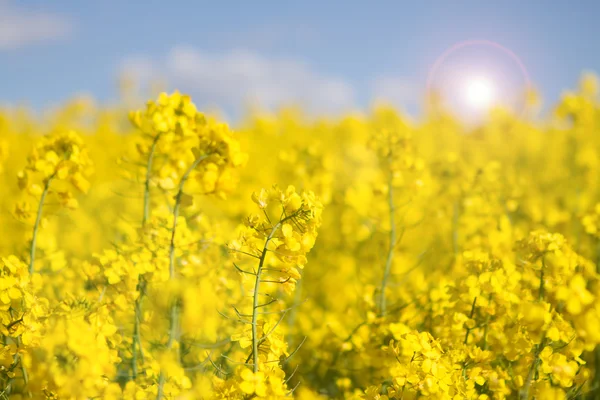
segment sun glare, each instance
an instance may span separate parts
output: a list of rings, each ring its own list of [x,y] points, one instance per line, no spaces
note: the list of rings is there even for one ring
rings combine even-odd
[[[490,107],[494,101],[495,95],[494,85],[486,78],[474,78],[467,83],[465,90],[465,100],[470,107],[480,109],[486,109]]]

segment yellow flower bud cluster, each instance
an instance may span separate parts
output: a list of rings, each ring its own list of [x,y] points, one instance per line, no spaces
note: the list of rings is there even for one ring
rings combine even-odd
[[[18,174],[20,188],[36,196],[42,193],[43,187],[50,179],[71,184],[74,189],[86,194],[90,186],[88,179],[93,171],[93,164],[81,137],[75,131],[59,131],[44,137],[34,148],[28,159],[28,163],[24,170]]]
[[[195,105],[189,96],[176,92],[170,95],[165,93],[161,93],[156,101],[148,101],[145,110],[132,111],[129,115],[131,122],[146,135],[156,137],[163,134],[174,135],[185,137],[194,135],[198,125],[204,125],[206,122],[204,115],[198,112]]]
[[[140,176],[147,175],[149,166],[152,177],[149,184],[165,189],[175,189],[182,178],[189,179],[188,187],[195,192],[223,196],[234,188],[236,181],[234,170],[246,163],[246,156],[241,150],[239,143],[227,125],[213,120],[199,112],[189,96],[175,92],[170,95],[162,92],[157,101],[148,102],[146,109],[130,113],[130,118],[140,134],[136,147],[137,153],[136,158],[142,157]]]

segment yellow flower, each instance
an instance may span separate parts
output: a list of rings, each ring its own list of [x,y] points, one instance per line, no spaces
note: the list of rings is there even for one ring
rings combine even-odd
[[[252,395],[253,394],[259,397],[265,397],[267,393],[267,388],[265,380],[265,374],[259,371],[255,373],[248,369],[242,369],[240,376],[242,380],[239,385],[240,389],[243,393]]]

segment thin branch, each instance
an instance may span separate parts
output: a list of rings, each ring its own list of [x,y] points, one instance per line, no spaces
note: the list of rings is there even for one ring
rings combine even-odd
[[[303,340],[301,342],[292,353],[290,353],[282,363],[284,365],[288,363],[291,358],[295,355],[305,342],[307,340],[307,336],[304,336]]]

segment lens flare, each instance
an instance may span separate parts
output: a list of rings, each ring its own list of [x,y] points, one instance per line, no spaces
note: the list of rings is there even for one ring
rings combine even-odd
[[[526,111],[526,102],[524,93],[530,92],[532,87],[528,71],[519,56],[508,48],[490,40],[476,39],[456,43],[444,51],[435,61],[428,72],[426,84],[426,97],[428,104],[435,106],[439,105],[455,114],[462,120],[469,123],[479,123],[489,115],[489,110],[496,106],[511,109],[515,115],[523,117]]]
[[[478,77],[470,80],[465,87],[465,100],[468,106],[477,109],[488,109],[493,104],[495,92],[493,84],[487,79],[482,77]]]

